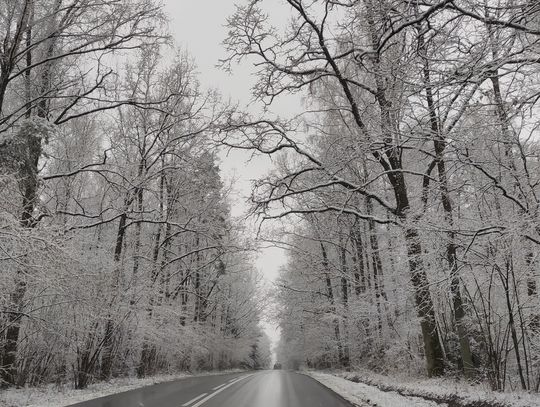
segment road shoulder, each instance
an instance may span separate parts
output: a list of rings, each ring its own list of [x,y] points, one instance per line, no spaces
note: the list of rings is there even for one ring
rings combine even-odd
[[[327,373],[308,371],[303,373],[313,378],[336,393],[355,405],[361,407],[440,407],[440,404],[415,397],[403,396],[395,392],[389,392],[383,391],[374,386],[370,386],[362,383],[355,383],[343,378]]]

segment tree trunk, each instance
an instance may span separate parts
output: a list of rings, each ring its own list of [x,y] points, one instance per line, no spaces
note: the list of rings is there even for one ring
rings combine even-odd
[[[144,168],[144,158],[141,158],[138,168],[138,183],[135,193],[139,222],[135,224],[134,252],[133,259],[133,264],[131,284],[132,288],[132,297],[130,301],[130,305],[135,305],[135,300],[140,259],[141,235],[143,216],[143,211],[144,189],[142,184],[142,180]]]
[[[120,263],[126,230],[127,216],[127,211],[133,199],[132,197],[125,200],[124,211],[120,218],[118,228],[114,254],[114,265],[111,297],[109,305],[109,313],[105,324],[103,345],[102,346],[102,354],[100,376],[100,380],[108,380],[111,376],[114,354],[115,332],[116,328],[113,319],[113,310],[120,283],[121,267]]]
[[[355,278],[355,292],[356,296],[358,296],[366,291],[366,278],[365,271],[364,254],[364,250],[362,240],[361,232],[358,224],[354,224],[351,229],[351,239],[354,246],[353,250],[354,256],[353,260],[355,267],[354,280]]]
[[[512,303],[510,296],[510,280],[509,275],[511,266],[509,261],[507,261],[505,275],[499,270],[500,277],[502,282],[505,294],[505,300],[508,314],[509,322],[509,329],[513,345],[520,382],[521,386],[523,390],[527,390],[528,388],[525,378],[522,365],[521,357],[519,349],[519,340],[517,334]]]
[[[429,288],[429,284],[422,258],[422,249],[415,219],[409,219],[410,203],[401,158],[401,149],[398,142],[399,130],[396,125],[395,110],[386,95],[386,87],[383,74],[380,66],[381,62],[378,53],[372,59],[376,92],[375,97],[380,110],[381,129],[386,147],[383,155],[378,152],[374,152],[374,156],[387,173],[387,178],[392,188],[396,203],[396,215],[406,227],[404,233],[407,247],[410,275],[413,286],[417,313],[420,319],[421,328],[424,344],[427,372],[430,377],[442,375],[444,371],[444,356],[436,323],[434,306]],[[378,49],[379,41],[375,20],[375,12],[372,0],[365,0],[366,8],[366,18],[373,49]]]
[[[29,271],[18,268],[15,278],[15,286],[14,290],[10,295],[10,311],[8,315],[5,344],[0,351],[0,358],[2,369],[0,369],[0,377],[3,382],[12,385],[16,384],[17,370],[17,350],[20,330],[24,308],[24,299],[27,288],[26,275]],[[29,134],[26,144],[28,155],[24,162],[21,177],[19,184],[23,197],[20,224],[22,228],[29,229],[36,227],[37,221],[34,217],[34,211],[37,199],[38,182],[37,175],[38,162],[41,155],[41,139]]]
[[[333,320],[334,328],[334,333],[335,339],[337,343],[338,353],[338,359],[341,366],[346,366],[348,362],[346,355],[344,351],[340,328],[339,321],[336,314],[335,301],[332,284],[330,276],[329,264],[327,252],[321,240],[320,245],[323,260],[323,264],[327,294],[330,304],[330,310],[335,316]]]
[[[424,347],[428,374],[430,377],[435,376],[441,376],[444,372],[444,358],[437,327],[434,308],[429,289],[429,285],[421,257],[422,253],[418,231],[413,227],[408,227],[405,231],[405,235],[409,265],[412,275],[412,282],[415,289],[415,301],[418,315],[420,319],[421,330],[424,342]]]
[[[160,272],[160,267],[158,263],[161,245],[162,224],[158,224],[154,239],[154,246],[152,254],[152,265],[151,284],[147,310],[147,317],[150,322],[153,317],[155,298],[155,285],[158,279]],[[137,376],[141,378],[152,372],[156,351],[155,346],[149,343],[150,342],[146,333],[145,332],[139,363],[137,369]],[[160,178],[159,191],[159,219],[164,219],[164,195],[165,183],[164,160],[162,157],[162,170]]]
[[[343,329],[344,333],[343,356],[343,366],[346,370],[350,368],[350,359],[349,336],[349,323],[348,319],[349,309],[349,297],[348,276],[349,274],[346,254],[347,256],[346,244],[343,240],[340,233],[340,248],[339,250],[340,254],[341,268],[342,274],[340,279],[341,285],[341,298],[343,311]]]
[[[446,141],[440,127],[432,90],[430,75],[429,61],[427,57],[423,57],[423,72],[427,103],[430,121],[430,127],[432,135],[436,159],[439,179],[440,197],[444,213],[445,220],[449,225],[449,230],[447,234],[446,252],[446,256],[449,267],[451,285],[450,285],[453,308],[453,314],[456,325],[460,348],[460,354],[465,376],[469,378],[474,375],[475,369],[472,358],[472,353],[470,348],[469,337],[464,323],[465,311],[461,294],[461,284],[457,260],[457,248],[455,243],[454,222],[452,203],[450,198],[444,153],[446,148]],[[422,33],[422,28],[420,25],[418,38],[419,44],[419,49],[425,51],[424,37]]]

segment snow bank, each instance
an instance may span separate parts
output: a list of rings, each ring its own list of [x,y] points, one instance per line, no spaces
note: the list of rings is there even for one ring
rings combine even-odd
[[[450,407],[531,407],[540,406],[540,395],[536,393],[518,392],[494,392],[485,385],[479,384],[474,385],[464,381],[457,381],[446,378],[424,379],[419,378],[389,377],[366,371],[359,371],[355,372],[336,372],[331,374],[316,372],[307,372],[308,374],[334,390],[353,402],[363,406],[369,400],[368,405],[380,407],[409,406],[436,406],[446,405]],[[384,393],[388,395],[389,399],[385,399]],[[365,403],[359,403],[356,399]],[[348,392],[352,396],[347,396]]]
[[[377,407],[439,407],[442,405],[437,403],[410,396],[404,396],[394,392],[389,392],[383,391],[374,386],[367,385],[362,383],[355,383],[341,377],[326,373],[316,372],[304,372],[337,393],[352,403],[362,407],[366,406]]]
[[[87,389],[79,390],[75,390],[72,386],[66,385],[49,385],[41,387],[22,388],[18,389],[14,388],[0,391],[0,407],[61,407],[88,400],[159,383],[176,380],[188,377],[225,374],[228,373],[239,372],[242,370],[229,370],[224,371],[198,374],[194,375],[186,373],[159,375],[140,379],[136,378],[122,378],[112,379],[107,382],[101,382],[89,385]]]

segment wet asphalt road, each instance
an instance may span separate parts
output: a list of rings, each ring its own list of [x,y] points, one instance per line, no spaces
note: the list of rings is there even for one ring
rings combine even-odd
[[[275,370],[266,371],[228,374],[224,375],[193,377],[146,387],[71,405],[70,407],[353,407],[348,402],[310,377],[290,371]]]

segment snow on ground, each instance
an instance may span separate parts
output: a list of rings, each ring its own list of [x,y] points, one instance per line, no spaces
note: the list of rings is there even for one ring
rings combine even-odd
[[[74,389],[71,385],[66,384],[60,385],[49,385],[41,387],[22,388],[18,389],[14,388],[0,391],[0,407],[61,407],[80,402],[104,396],[122,392],[150,385],[179,379],[187,377],[198,376],[185,373],[177,373],[179,374],[158,375],[142,379],[134,378],[122,378],[112,379],[107,382],[101,382],[89,385],[87,389],[79,390]],[[202,373],[199,375],[209,375],[239,372],[240,370],[225,371],[208,373]]]
[[[536,393],[518,392],[497,392],[490,390],[486,384],[471,384],[465,381],[458,381],[446,378],[427,379],[406,377],[385,376],[367,371],[359,371],[357,372],[344,372],[331,374],[318,372],[306,372],[310,375],[354,403],[364,406],[391,407],[442,406],[446,403],[435,403],[421,398],[452,401],[452,406],[484,406],[531,407],[540,406],[540,395]]]
[[[414,397],[402,396],[395,392],[387,392],[380,390],[374,386],[366,385],[362,383],[355,383],[343,378],[328,373],[314,372],[304,372],[327,387],[339,394],[350,402],[362,407],[420,407],[440,407],[444,405]]]
[[[340,376],[347,379],[373,385],[386,389],[396,389],[402,394],[421,395],[430,398],[435,398],[454,399],[460,402],[455,404],[460,405],[481,405],[481,401],[485,403],[484,405],[518,407],[540,407],[540,394],[526,392],[519,390],[512,392],[497,392],[490,389],[487,383],[473,384],[464,380],[459,381],[448,378],[419,378],[388,376],[379,375],[366,371],[361,372],[343,373]]]

